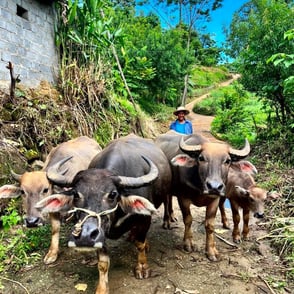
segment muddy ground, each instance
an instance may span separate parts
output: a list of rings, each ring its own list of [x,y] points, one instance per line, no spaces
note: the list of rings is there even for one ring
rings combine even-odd
[[[216,221],[216,234],[221,238],[216,238],[217,247],[221,254],[221,260],[217,262],[210,262],[205,255],[205,233],[204,224],[205,208],[192,207],[194,237],[197,250],[192,253],[187,253],[182,249],[183,225],[181,214],[178,208],[176,199],[174,198],[175,213],[178,219],[171,230],[162,230],[162,208],[154,215],[152,225],[148,237],[150,244],[150,251],[148,255],[149,264],[152,269],[152,274],[150,278],[145,280],[136,280],[133,274],[133,268],[136,262],[136,250],[134,245],[127,240],[127,234],[119,240],[108,242],[111,260],[109,275],[110,293],[115,294],[150,294],[193,293],[207,294],[220,293],[226,294],[255,293],[294,293],[294,287],[282,290],[276,288],[284,279],[283,265],[279,263],[279,258],[270,247],[267,239],[256,240],[266,235],[264,224],[266,220],[256,221],[252,217],[250,229],[251,240],[244,242],[237,246],[232,243],[231,231],[222,229],[219,212]],[[62,246],[58,260],[52,265],[46,266],[41,262],[33,266],[28,266],[15,275],[9,275],[11,281],[3,280],[5,288],[1,294],[20,294],[24,293],[37,294],[57,294],[94,293],[98,277],[97,264],[94,253],[79,253]],[[228,214],[231,226],[232,224],[229,208]]]

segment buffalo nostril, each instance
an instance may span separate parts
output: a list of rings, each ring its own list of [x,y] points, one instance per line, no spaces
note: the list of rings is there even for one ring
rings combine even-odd
[[[208,181],[207,184],[208,191],[209,190],[213,191],[212,190],[220,192],[223,191],[224,187],[224,184],[220,183],[216,181]]]
[[[37,227],[39,223],[40,219],[41,218],[35,217],[28,217],[30,218],[25,218],[24,220],[26,227]]]
[[[255,213],[254,212],[254,217],[257,218],[264,218],[264,214],[262,213],[257,213],[259,212]]]
[[[222,191],[224,189],[224,185],[222,184],[220,184],[217,188],[218,191]]]
[[[90,239],[95,240],[97,239],[95,238],[97,238],[99,234],[99,230],[98,229],[94,229],[90,234]]]

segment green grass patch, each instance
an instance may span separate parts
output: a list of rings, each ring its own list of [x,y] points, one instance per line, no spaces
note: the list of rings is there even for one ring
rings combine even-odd
[[[216,84],[226,80],[230,78],[232,76],[231,75],[226,68],[221,67],[217,67],[211,68],[200,66],[196,66],[192,71],[191,78],[191,82],[193,86],[195,89],[211,87]]]
[[[255,141],[259,130],[266,127],[266,121],[267,115],[262,102],[256,96],[245,91],[240,84],[236,82],[229,86],[213,90],[208,98],[198,103],[194,106],[193,111],[196,113],[215,116],[215,118],[212,123],[211,130],[214,135],[219,138],[230,143],[235,146],[242,146],[246,137],[251,143]]]

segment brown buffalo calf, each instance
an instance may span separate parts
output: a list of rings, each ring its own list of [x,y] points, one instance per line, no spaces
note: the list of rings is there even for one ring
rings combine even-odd
[[[278,193],[273,192],[269,192],[257,186],[253,177],[252,174],[257,172],[253,165],[252,166],[253,169],[249,171],[249,173],[237,171],[231,168],[229,171],[228,180],[226,188],[226,197],[229,199],[231,207],[234,226],[232,234],[234,243],[241,243],[241,237],[239,228],[240,218],[239,209],[242,208],[243,212],[243,228],[242,232],[243,240],[248,240],[249,230],[249,226],[250,210],[255,218],[264,218],[264,205],[265,201],[271,199],[275,199],[279,197]],[[228,222],[225,211],[224,204],[226,198],[220,198],[219,206],[221,214],[222,223],[224,228],[229,228]]]

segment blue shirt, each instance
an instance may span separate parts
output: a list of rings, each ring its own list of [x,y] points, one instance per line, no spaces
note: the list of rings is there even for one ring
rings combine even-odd
[[[176,120],[170,124],[170,129],[183,134],[192,134],[193,132],[192,123],[188,120],[184,120],[186,121],[182,124],[177,120]]]

